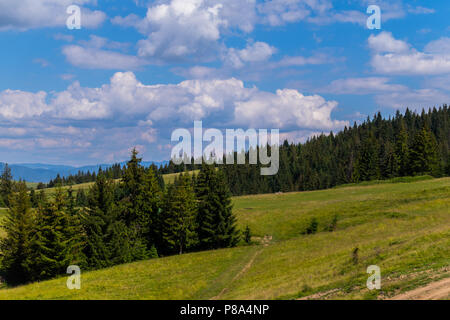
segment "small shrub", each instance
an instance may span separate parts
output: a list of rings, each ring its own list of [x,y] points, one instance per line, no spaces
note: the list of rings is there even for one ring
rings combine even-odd
[[[327,229],[330,232],[332,232],[336,230],[337,226],[338,219],[338,215],[336,214],[333,218],[333,219]]]
[[[312,218],[310,223],[308,227],[306,229],[304,233],[309,235],[311,234],[315,234],[317,232],[318,228],[318,222],[316,218],[314,218],[316,217]]]
[[[244,233],[244,241],[248,244],[252,243],[251,242],[251,231],[248,225],[247,225],[245,230]]]
[[[352,254],[352,261],[354,265],[357,265],[359,261],[359,248],[357,247],[353,249]]]

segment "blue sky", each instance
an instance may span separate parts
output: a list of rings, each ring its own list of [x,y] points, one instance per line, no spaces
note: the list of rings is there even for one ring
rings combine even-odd
[[[446,0],[429,1],[381,0],[167,0],[155,1],[133,0],[23,0],[0,0],[0,161],[12,163],[39,162],[76,165],[122,161],[127,158],[131,147],[137,146],[146,160],[164,160],[170,157],[172,131],[177,128],[192,128],[194,120],[202,120],[204,126],[219,129],[280,128],[283,138],[298,142],[321,132],[337,131],[378,111],[387,116],[405,108],[417,109],[439,106],[450,101],[450,6]],[[369,30],[366,25],[368,5],[378,5],[381,10],[381,30]],[[69,30],[66,25],[68,7],[74,4],[81,8],[81,29]]]

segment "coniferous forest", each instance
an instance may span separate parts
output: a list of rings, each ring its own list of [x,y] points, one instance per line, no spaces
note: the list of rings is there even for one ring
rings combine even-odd
[[[76,265],[85,270],[98,269],[129,262],[199,250],[233,247],[238,243],[240,234],[236,227],[236,219],[232,213],[231,196],[226,185],[226,180],[222,173],[205,164],[194,180],[190,174],[180,174],[174,182],[163,189],[159,183],[153,167],[145,168],[140,164],[141,160],[134,149],[131,159],[124,169],[120,183],[108,177],[101,171],[97,174],[95,183],[85,195],[85,204],[81,207],[72,189],[67,192],[59,186],[51,196],[43,190],[31,194],[24,182],[13,182],[8,168],[6,168],[1,181],[2,198],[9,209],[4,224],[7,236],[0,241],[0,275],[8,284],[13,285],[48,279],[65,273],[68,265]]]
[[[314,190],[330,188],[339,185],[364,181],[388,179],[405,176],[430,175],[437,177],[450,175],[450,110],[446,105],[438,109],[434,108],[420,114],[407,110],[403,116],[399,111],[393,118],[383,119],[380,113],[360,124],[343,130],[336,134],[322,135],[309,139],[305,144],[291,144],[286,141],[279,148],[280,166],[277,176],[261,176],[258,165],[224,165],[223,170],[233,195]]]
[[[383,119],[379,113],[372,118],[338,133],[313,137],[303,144],[283,143],[280,147],[280,166],[277,176],[260,176],[260,165],[200,165],[176,165],[172,162],[161,168],[144,168],[135,149],[125,167],[116,166],[87,176],[95,178],[95,184],[87,191],[61,188],[69,179],[54,181],[58,188],[50,195],[44,190],[29,190],[24,182],[14,182],[7,165],[0,180],[0,202],[9,208],[4,225],[7,236],[0,243],[0,276],[12,285],[47,279],[65,273],[68,265],[77,265],[86,271],[134,261],[195,251],[232,247],[237,245],[241,238],[232,209],[231,195],[267,193],[323,189],[342,184],[406,176],[427,175],[438,177],[450,174],[450,113],[447,106],[419,114],[406,110],[405,115],[398,112],[393,118]],[[165,185],[161,174],[182,172],[172,184]],[[249,240],[250,230],[242,230],[245,239]],[[81,172],[76,179],[87,181]],[[200,170],[193,175],[183,171]]]

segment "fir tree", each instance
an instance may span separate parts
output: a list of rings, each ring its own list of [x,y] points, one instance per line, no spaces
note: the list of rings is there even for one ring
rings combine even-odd
[[[66,198],[63,190],[59,187],[56,191],[54,201],[45,203],[39,209],[37,215],[37,229],[33,236],[33,264],[32,271],[33,280],[45,280],[64,273],[69,265],[76,264],[80,262],[74,251],[76,240],[70,215],[66,212]]]
[[[406,176],[409,172],[409,153],[408,140],[408,136],[403,119],[400,119],[400,126],[398,134],[396,137],[395,146],[395,153],[396,171],[399,176]]]
[[[6,237],[0,240],[0,267],[1,265],[0,274],[9,284],[13,285],[25,283],[31,280],[30,259],[32,251],[32,243],[31,239],[35,224],[31,209],[30,201],[25,183],[19,183],[17,187],[17,193],[10,196],[10,207],[7,213],[3,224],[3,228],[6,232]]]
[[[123,198],[120,204],[123,218],[128,228],[132,228],[145,244],[148,250],[152,250],[155,244],[157,237],[156,227],[157,215],[160,207],[161,197],[161,192],[159,183],[153,168],[146,169],[140,164],[142,160],[137,157],[138,153],[134,148],[131,158],[126,167],[123,173],[121,188]]]
[[[87,206],[88,200],[87,202],[87,197],[85,192],[84,189],[79,189],[77,190],[76,199],[76,206],[79,207],[83,207]]]
[[[86,245],[84,249],[84,253],[87,258],[88,264],[90,268],[102,268],[117,264],[130,262],[143,259],[148,258],[145,246],[141,239],[137,235],[135,229],[128,227],[125,222],[120,219],[120,213],[117,206],[114,201],[114,182],[107,180],[103,174],[98,174],[96,182],[89,192],[88,202],[81,219],[85,235]]]
[[[177,253],[181,254],[187,250],[195,246],[197,242],[196,225],[196,203],[191,180],[189,174],[181,175],[176,179],[174,184],[168,186],[167,190],[164,196],[161,217],[161,238],[163,245],[162,251],[168,253]]]
[[[410,162],[411,172],[413,175],[430,174],[438,174],[438,165],[437,144],[434,135],[426,125],[424,125],[421,130],[416,133],[410,154]]]
[[[111,258],[111,254],[109,246],[112,236],[112,226],[115,221],[113,199],[113,189],[111,183],[103,176],[99,175],[96,182],[89,192],[88,203],[82,215],[82,223],[86,238],[86,245],[84,249],[88,264],[90,268],[103,268],[112,265]]]
[[[10,204],[9,200],[9,196],[12,194],[13,190],[14,183],[12,179],[13,179],[11,172],[11,168],[6,163],[4,169],[0,178],[0,196],[3,203],[8,208]]]
[[[213,249],[231,247],[236,245],[239,240],[239,235],[236,226],[236,219],[232,212],[231,195],[227,186],[226,180],[222,172],[216,170],[213,166],[207,165],[203,165],[197,177],[196,192],[198,203],[198,214],[197,219],[199,243],[201,249]]]

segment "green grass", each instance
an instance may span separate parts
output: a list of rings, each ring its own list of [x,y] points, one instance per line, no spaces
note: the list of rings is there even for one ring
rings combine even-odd
[[[179,173],[175,173],[171,174],[167,174],[163,175],[163,177],[165,184],[169,184],[174,182],[176,177],[180,175]],[[196,175],[199,171],[200,170],[195,170],[193,171],[189,171],[188,173],[192,175],[193,174],[195,173]]]
[[[224,299],[294,299],[315,293],[337,289],[329,296],[338,299],[373,299],[379,296],[389,296],[430,282],[435,277],[449,276],[450,252],[450,178],[436,179],[422,179],[409,180],[351,186],[321,191],[250,196],[233,198],[234,207],[241,230],[249,224],[256,241],[267,235],[273,237],[269,246],[257,245],[189,254],[134,263],[82,274],[82,289],[77,291],[68,290],[65,285],[66,277],[58,279],[20,287],[0,290],[0,299],[209,299],[218,295]],[[369,292],[365,287],[367,278],[366,267],[373,264],[380,266],[382,275],[382,290]],[[319,222],[318,232],[313,235],[301,235],[314,216]],[[326,230],[336,214],[338,218],[336,231],[330,232]],[[352,252],[355,247],[359,247],[358,264],[352,262]]]

